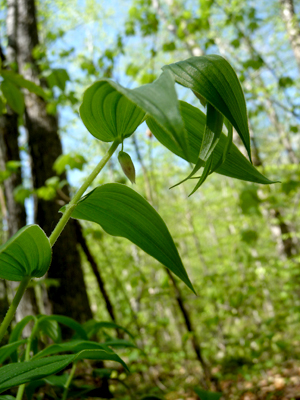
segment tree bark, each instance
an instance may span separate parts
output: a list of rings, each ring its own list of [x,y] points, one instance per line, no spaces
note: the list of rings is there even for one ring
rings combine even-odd
[[[48,273],[49,278],[59,279],[60,287],[50,287],[48,294],[55,314],[61,314],[66,315],[80,322],[84,322],[92,317],[85,286],[79,253],[77,247],[76,235],[74,221],[70,220],[53,249],[52,264]],[[45,185],[45,181],[54,175],[53,165],[58,156],[62,155],[62,147],[58,132],[58,121],[57,116],[47,115],[46,101],[32,93],[25,93],[25,124],[28,135],[28,141],[31,160],[31,167],[34,189]],[[20,73],[27,79],[40,84],[38,67],[32,55],[34,48],[39,44],[37,26],[36,12],[34,0],[16,0],[18,16],[17,33],[17,59]],[[35,220],[43,229],[49,235],[60,218],[58,212],[61,206],[59,199],[48,201],[35,198]],[[68,188],[63,191],[68,196]],[[65,179],[65,173],[59,177]]]
[[[293,0],[280,0],[282,13],[283,18],[285,22],[289,39],[292,46],[296,61],[298,66],[299,71],[300,73],[300,29],[296,14],[295,13],[294,4]]]

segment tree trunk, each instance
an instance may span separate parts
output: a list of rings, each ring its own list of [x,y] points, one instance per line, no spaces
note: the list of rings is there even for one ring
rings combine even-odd
[[[285,22],[289,39],[291,43],[299,71],[300,73],[300,29],[296,14],[295,13],[294,4],[293,0],[280,0],[283,18]]]
[[[55,314],[61,314],[66,315],[80,322],[84,322],[92,317],[85,286],[81,264],[80,256],[78,251],[74,221],[70,220],[53,249],[53,255],[52,264],[48,273],[49,278],[59,279],[60,287],[50,287],[48,294]],[[62,155],[62,148],[58,132],[58,125],[57,116],[48,115],[46,109],[46,101],[32,93],[25,93],[25,100],[26,109],[25,114],[25,125],[27,130],[33,183],[35,189],[45,185],[45,181],[54,175],[53,165],[58,156]],[[16,0],[18,16],[17,33],[17,59],[20,73],[27,79],[40,84],[38,67],[32,55],[33,49],[39,44],[34,0]],[[47,201],[35,198],[35,220],[43,229],[49,235],[60,218],[58,212],[61,206],[58,198],[52,201]],[[65,179],[65,173],[59,177]],[[64,192],[68,196],[68,187]]]

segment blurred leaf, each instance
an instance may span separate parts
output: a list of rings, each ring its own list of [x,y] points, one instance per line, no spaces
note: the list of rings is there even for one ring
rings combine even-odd
[[[1,88],[2,92],[6,99],[8,104],[11,108],[15,112],[20,115],[23,115],[25,107],[24,97],[22,92],[20,90],[15,84],[10,81],[5,79],[6,80],[3,80],[1,84]]]
[[[39,96],[45,99],[46,99],[47,96],[43,89],[39,86],[32,82],[28,80],[27,80],[20,75],[10,70],[2,70],[1,73],[3,77],[7,80],[11,81],[14,84],[18,86],[26,89],[32,93],[34,93]]]
[[[199,388],[194,388],[195,393],[198,395],[201,400],[218,400],[222,397],[222,393],[212,392],[207,391]]]
[[[48,85],[50,88],[57,87],[63,91],[64,91],[66,86],[66,82],[70,80],[70,78],[66,70],[67,69],[58,68],[60,69],[52,69],[51,73],[46,77]]]
[[[57,174],[61,174],[65,171],[67,166],[72,170],[73,169],[78,169],[82,172],[83,167],[87,162],[87,161],[83,155],[75,153],[75,154],[68,153],[70,154],[64,154],[59,156],[56,160],[53,166],[53,168]]]

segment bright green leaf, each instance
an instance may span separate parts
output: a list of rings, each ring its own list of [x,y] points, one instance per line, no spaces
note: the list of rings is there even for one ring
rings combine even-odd
[[[47,82],[50,88],[52,88],[55,86],[56,86],[63,91],[64,91],[66,86],[66,82],[70,80],[70,78],[66,70],[61,68],[59,69],[53,69],[49,75],[47,77]]]
[[[251,161],[250,144],[250,139],[247,115],[246,104],[242,88],[235,72],[227,60],[218,55],[208,55],[199,57],[192,57],[186,60],[164,66],[162,70],[168,70],[172,71],[176,81],[180,84],[191,89],[202,97],[213,106],[230,121],[240,136],[247,150],[250,159]]]
[[[101,186],[92,191],[82,198],[73,212],[72,217],[92,221],[100,224],[105,231],[111,235],[125,237],[163,264],[179,277],[189,288],[193,289],[172,238],[163,220],[151,205],[141,196],[133,190],[124,185],[112,183]]]
[[[1,88],[2,92],[6,99],[8,104],[11,108],[14,111],[21,116],[24,112],[25,106],[23,93],[20,90],[15,84],[10,81],[5,79],[6,80],[3,80],[1,84]]]
[[[37,225],[30,225],[22,228],[3,245],[0,248],[0,278],[15,281],[21,281],[25,276],[36,277],[42,277],[47,271],[51,262],[52,252],[49,240],[43,230]]]

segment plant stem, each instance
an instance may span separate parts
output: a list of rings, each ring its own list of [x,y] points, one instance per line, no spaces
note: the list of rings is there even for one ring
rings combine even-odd
[[[32,341],[34,337],[36,331],[38,327],[38,319],[35,317],[34,316],[35,323],[27,342],[26,350],[25,355],[25,362],[30,360],[30,353]],[[16,398],[16,400],[22,400],[26,384],[23,384],[19,386]]]
[[[74,376],[76,370],[77,364],[78,363],[74,362],[68,378],[66,384],[64,386],[64,390],[62,398],[62,400],[67,400],[67,396],[70,384]],[[18,400],[20,399],[15,399]]]
[[[70,218],[72,213],[81,197],[110,159],[120,143],[120,139],[116,139],[112,144],[108,151],[85,181],[74,196],[68,205],[66,205],[66,208],[62,216],[49,238],[51,246],[53,246],[59,236]],[[30,281],[31,277],[24,277],[19,286],[15,296],[11,304],[3,321],[0,326],[0,342],[3,337],[15,314],[17,308],[28,285]]]
[[[97,176],[109,160],[117,148],[120,143],[120,139],[116,139],[112,144],[110,148],[106,154],[88,177],[67,206],[62,216],[49,238],[51,246],[53,246],[69,219],[78,202],[86,190]]]
[[[10,324],[11,321],[15,314],[17,308],[28,285],[31,279],[31,277],[24,277],[19,286],[10,306],[2,323],[0,327],[0,341],[1,341],[5,334],[7,329]]]

